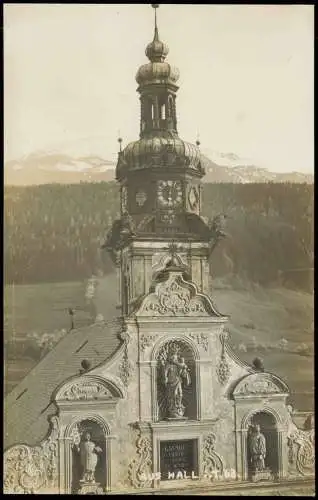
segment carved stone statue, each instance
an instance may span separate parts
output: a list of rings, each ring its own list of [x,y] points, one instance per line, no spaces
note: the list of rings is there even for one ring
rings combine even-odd
[[[225,237],[226,235],[225,230],[228,217],[226,214],[222,213],[214,217],[210,228],[211,232],[211,236],[218,238]]]
[[[121,221],[121,228],[120,233],[122,238],[128,237],[135,234],[135,224],[132,217],[130,215],[127,211],[125,211],[122,216]]]
[[[265,436],[261,433],[259,425],[255,425],[250,436],[249,448],[250,448],[251,463],[253,472],[260,472],[265,470],[266,445],[266,441]]]
[[[95,470],[97,465],[98,459],[98,454],[102,453],[102,449],[94,444],[91,440],[90,432],[86,432],[84,436],[84,440],[79,444],[78,449],[80,456],[80,460],[83,470],[81,482],[95,482]]]
[[[164,366],[164,382],[166,389],[166,394],[168,414],[168,418],[182,418],[186,407],[182,404],[183,394],[182,384],[184,383],[187,387],[191,382],[189,370],[183,358],[179,358],[178,353],[172,353],[168,358]]]

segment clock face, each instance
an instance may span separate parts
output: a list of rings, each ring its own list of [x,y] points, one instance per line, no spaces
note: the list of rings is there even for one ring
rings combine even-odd
[[[121,192],[121,204],[122,212],[125,212],[127,208],[127,202],[128,198],[127,187],[125,186],[123,186]]]
[[[199,195],[197,187],[193,186],[189,189],[188,199],[190,207],[192,210],[196,210],[198,208],[199,200]]]
[[[180,181],[167,180],[163,181],[164,180],[158,182],[158,200],[162,206],[169,207],[174,207],[180,205],[182,201],[182,186]]]

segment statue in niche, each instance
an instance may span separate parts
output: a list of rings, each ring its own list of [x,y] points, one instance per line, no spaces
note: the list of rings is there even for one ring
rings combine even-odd
[[[188,367],[185,362],[184,357],[179,357],[178,352],[174,351],[170,352],[164,365],[164,378],[165,392],[167,407],[168,418],[181,418],[184,416],[185,408],[182,401],[183,399],[183,384],[187,386],[191,384],[190,372]]]
[[[86,482],[95,483],[95,470],[97,465],[98,459],[98,454],[102,453],[103,450],[99,447],[95,445],[95,443],[91,441],[91,436],[89,432],[85,432],[84,439],[77,445],[77,449],[79,453],[81,465],[83,470],[82,475],[80,482]]]
[[[250,436],[249,443],[250,454],[251,460],[251,464],[253,472],[261,472],[265,470],[266,445],[266,441],[265,436],[261,433],[260,429],[260,425],[255,425],[252,429]]]

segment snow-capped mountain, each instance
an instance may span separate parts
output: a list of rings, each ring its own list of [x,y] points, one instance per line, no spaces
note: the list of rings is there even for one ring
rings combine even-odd
[[[66,153],[38,151],[17,160],[7,161],[4,166],[4,185],[34,185],[54,183],[68,183],[91,182],[110,181],[115,180],[115,163],[96,155],[76,156]],[[203,162],[207,173],[203,179],[206,182],[219,183],[217,182],[238,183],[265,182],[298,182],[313,183],[314,175],[297,172],[283,173],[274,173],[262,167],[258,167],[247,160],[243,160],[233,153],[226,154],[209,152],[209,156],[203,154]]]
[[[98,156],[85,156],[73,157],[69,155],[53,152],[46,152],[38,151],[22,158],[18,160],[12,160],[5,163],[4,168],[4,181],[5,185],[35,185],[53,183],[78,183],[84,181],[90,182],[107,181],[114,180],[115,176],[114,172],[115,164]]]
[[[314,176],[308,173],[292,172],[285,173],[279,172],[273,172],[264,167],[256,166],[252,160],[241,158],[233,153],[221,153],[209,150],[203,150],[202,155],[206,173],[204,180],[205,182],[248,183],[277,182],[314,183]]]

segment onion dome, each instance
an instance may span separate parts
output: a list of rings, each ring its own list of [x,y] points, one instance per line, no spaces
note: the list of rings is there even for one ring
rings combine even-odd
[[[150,63],[141,66],[138,71],[136,77],[137,84],[158,83],[163,81],[175,84],[179,77],[179,70],[164,61],[169,51],[168,45],[161,41],[159,38],[156,16],[155,17],[155,28],[153,41],[147,45],[145,53],[150,61]],[[157,4],[153,5],[156,15],[156,8],[158,8]]]
[[[161,41],[160,42],[157,25],[155,27],[154,38],[152,42],[148,44],[145,51],[146,55],[150,61],[151,62],[164,62],[165,59],[169,51],[168,45]]]
[[[127,145],[122,152],[122,156],[125,161],[131,165],[138,166],[144,164],[148,155],[150,160],[157,155],[160,159],[164,160],[164,157],[169,155],[169,159],[167,158],[170,164],[173,156],[178,162],[178,158],[185,159],[187,164],[196,167],[199,163],[201,159],[201,154],[199,148],[195,145],[182,140],[175,134],[167,132],[163,135],[156,135],[144,137],[137,141],[132,142]]]
[[[120,154],[116,175],[117,179],[124,177],[128,171],[134,170],[160,168],[165,166],[187,169],[198,172],[197,173],[201,178],[204,174],[204,168],[199,147],[195,145],[182,140],[175,133],[167,131],[158,135],[152,134],[130,143],[126,146]]]
[[[165,62],[157,63],[149,63],[142,66],[139,69],[136,76],[136,80],[139,85],[143,84],[152,83],[160,83],[163,81],[174,84],[178,81],[180,73],[178,69]]]

